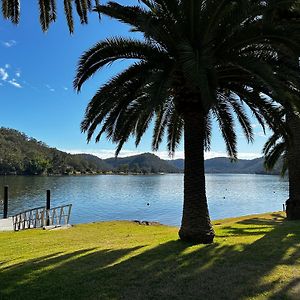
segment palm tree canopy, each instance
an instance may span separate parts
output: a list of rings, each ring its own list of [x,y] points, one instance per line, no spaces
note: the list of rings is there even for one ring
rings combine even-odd
[[[281,165],[281,176],[285,175],[288,169],[288,165],[287,152],[292,142],[292,140],[289,135],[289,132],[283,133],[285,132],[279,132],[275,130],[271,136],[268,139],[264,146],[262,151],[264,155],[264,165],[267,171],[272,171],[278,163]],[[285,120],[287,109],[282,107],[281,111]],[[289,114],[294,114],[293,110],[289,109]]]
[[[143,33],[144,40],[116,37],[99,42],[81,57],[73,87],[80,91],[82,84],[96,72],[106,66],[123,59],[134,60],[133,64],[99,88],[97,92],[88,105],[81,129],[88,133],[87,137],[89,141],[100,124],[96,137],[97,142],[104,132],[110,140],[118,144],[116,155],[131,135],[135,135],[137,146],[148,126],[154,119],[153,149],[157,150],[166,130],[169,150],[173,154],[181,138],[185,115],[200,110],[204,113],[206,126],[205,146],[209,148],[210,138],[211,119],[215,118],[218,122],[230,156],[235,159],[237,152],[234,125],[234,112],[249,142],[253,140],[253,132],[244,107],[248,106],[261,125],[285,131],[281,112],[275,100],[279,102],[287,99],[299,107],[298,103],[300,78],[299,67],[295,65],[289,57],[281,55],[293,49],[300,50],[299,20],[290,20],[274,23],[272,18],[261,18],[279,6],[289,10],[296,6],[298,1],[269,1],[265,2],[242,0],[209,1],[189,0],[141,0],[141,6],[126,6],[113,2],[97,6],[96,11],[116,19],[131,26],[132,30]]]
[[[273,134],[268,140],[265,144],[263,149],[264,159],[265,159],[264,164],[265,168],[269,171],[273,170],[277,163],[283,164],[282,165],[281,172],[281,176],[284,176],[288,168],[287,160],[288,140],[283,138],[280,134],[274,133]]]
[[[77,13],[80,19],[81,24],[88,24],[88,12],[91,12],[93,5],[99,5],[99,0],[64,0],[64,10],[68,26],[70,33],[74,33],[73,12],[73,8],[74,4]],[[56,9],[56,0],[38,0],[38,4],[40,13],[40,21],[41,27],[43,31],[47,31],[51,23],[56,21],[57,14]],[[11,20],[14,24],[18,24],[20,19],[20,0],[2,0],[2,13],[4,18]]]
[[[272,136],[268,139],[263,148],[263,152],[265,160],[264,164],[266,169],[270,171],[279,163],[282,165],[281,174],[283,177],[288,169],[288,152],[290,147],[293,147],[295,137],[293,135],[290,131],[288,135],[282,132],[278,132],[275,128],[275,131]],[[279,7],[272,12],[271,16],[278,22],[284,22],[292,20],[299,23],[300,21],[300,9],[299,4],[294,6],[289,10],[285,10],[284,7]],[[287,102],[288,103],[283,103],[282,112],[287,123],[290,115],[293,118],[300,118],[299,114],[295,108]],[[294,64],[297,65],[298,61],[299,53],[294,50],[288,53],[289,56],[294,55]]]

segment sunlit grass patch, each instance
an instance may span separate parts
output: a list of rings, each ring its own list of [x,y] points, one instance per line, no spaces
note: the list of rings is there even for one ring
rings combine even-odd
[[[281,213],[273,213],[215,221],[216,236],[215,243],[211,245],[191,245],[178,241],[177,228],[165,226],[145,226],[130,222],[107,222],[78,225],[68,230],[51,231],[33,230],[14,233],[0,233],[0,283],[1,299],[300,299],[300,227],[298,222],[285,222]]]

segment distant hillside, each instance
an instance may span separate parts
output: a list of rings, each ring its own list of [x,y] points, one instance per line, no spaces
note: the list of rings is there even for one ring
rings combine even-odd
[[[182,171],[184,170],[184,159],[177,159],[173,160],[169,160],[167,161],[178,169]]]
[[[68,174],[89,173],[106,171],[112,169],[107,165],[98,157],[91,155],[80,154],[72,155],[47,146],[46,144],[33,138],[29,137],[25,134],[13,129],[4,128],[0,128],[0,174],[40,175],[45,174]]]
[[[92,165],[94,169],[105,171],[109,171],[112,169],[111,165],[107,164],[104,160],[99,158],[99,157],[89,154],[74,154],[73,157],[77,157],[81,160],[85,161],[87,164]]]
[[[148,153],[122,158],[110,158],[104,160],[89,154],[69,154],[50,147],[44,143],[33,138],[29,137],[25,134],[13,129],[4,128],[0,128],[0,174],[35,175],[76,174],[90,174],[112,172],[112,173],[123,174],[176,173],[183,172],[184,166],[184,159],[170,160],[163,160],[154,154]],[[206,173],[228,173],[261,174],[270,174],[265,171],[263,164],[263,158],[259,158],[251,160],[238,160],[232,163],[229,158],[222,157],[210,159],[205,161],[205,167]],[[272,174],[279,174],[280,166],[278,166]]]
[[[113,158],[105,159],[104,162],[112,166],[116,170],[121,172],[146,173],[178,173],[179,169],[171,164],[167,161],[161,159],[157,156],[153,154],[149,153],[144,153],[144,154],[122,158]]]
[[[33,138],[29,137],[25,134],[13,129],[4,128],[0,128],[0,174],[35,175],[76,174],[88,174],[112,172],[117,173],[139,173],[143,174],[152,173],[175,173],[180,171],[177,168],[167,162],[152,154],[147,153],[135,156],[124,158],[102,160],[96,156],[88,154],[69,154],[50,147],[44,143]]]
[[[205,161],[205,167],[206,173],[228,173],[251,174],[280,174],[280,169],[278,165],[272,172],[267,172],[264,167],[264,159],[263,157],[250,160],[241,159],[232,162],[229,158],[222,157],[210,159]]]
[[[225,173],[248,174],[280,174],[280,163],[273,172],[267,172],[264,167],[264,158],[258,158],[250,160],[241,159],[232,162],[229,158],[223,157],[214,158],[205,160],[205,173]],[[178,159],[176,160],[170,160],[171,165],[172,164],[180,170],[183,171],[184,167],[184,159]]]

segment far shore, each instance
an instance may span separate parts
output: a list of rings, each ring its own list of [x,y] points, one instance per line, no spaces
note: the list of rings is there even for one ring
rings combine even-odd
[[[131,173],[115,172],[94,172],[92,173],[87,173],[65,174],[16,174],[12,173],[8,174],[0,174],[0,176],[24,176],[28,177],[32,176],[37,177],[39,176],[44,177],[59,177],[63,176],[68,177],[91,176],[108,175],[129,176],[140,176],[167,175],[174,175],[179,174],[184,175],[184,172],[164,173],[165,172],[153,173],[137,173],[129,172]],[[233,173],[227,172],[223,173],[219,172],[207,172],[204,174],[209,175],[260,175],[273,176],[282,177],[278,174],[260,173]]]

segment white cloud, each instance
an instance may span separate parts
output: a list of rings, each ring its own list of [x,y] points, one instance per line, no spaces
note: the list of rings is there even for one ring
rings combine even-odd
[[[17,88],[22,88],[21,84],[16,81],[17,80],[13,78],[13,79],[8,81],[10,84]]]
[[[63,88],[66,92],[68,89],[68,87],[63,87]]]
[[[66,150],[61,150],[72,154],[91,154],[103,159],[110,158],[115,156],[115,152],[114,150],[102,149],[82,150],[78,149],[71,149]],[[261,153],[247,153],[241,152],[237,155],[239,159],[252,159],[256,158],[261,157]],[[142,154],[143,152],[141,151],[124,149],[120,153],[118,157],[124,157]],[[223,152],[217,152],[211,151],[205,153],[205,159],[208,159],[218,157],[227,157],[227,154]],[[156,152],[150,152],[158,156],[163,159],[171,159],[169,156],[167,151],[160,151]],[[177,151],[172,159],[180,159],[184,158],[184,151]]]
[[[11,67],[10,66],[9,64],[6,64],[4,68],[0,67],[0,80],[2,81],[10,84],[17,88],[22,88],[22,85],[16,80],[18,79],[13,78],[9,80],[7,79],[10,77],[8,72],[7,69]],[[16,74],[17,77],[19,78],[21,75],[20,71],[17,71]],[[1,83],[1,86],[3,86],[3,83]]]
[[[55,92],[55,89],[53,88],[48,84],[46,84],[47,89],[52,92]]]
[[[8,48],[15,46],[17,43],[15,40],[11,40],[7,41],[3,41],[2,44],[4,46]]]
[[[242,153],[238,153],[238,158],[241,159],[248,159],[248,160],[262,157],[262,154],[260,153],[248,153],[240,152]]]
[[[4,68],[0,68],[0,79],[4,81],[6,81],[7,80],[9,76],[7,72]]]

